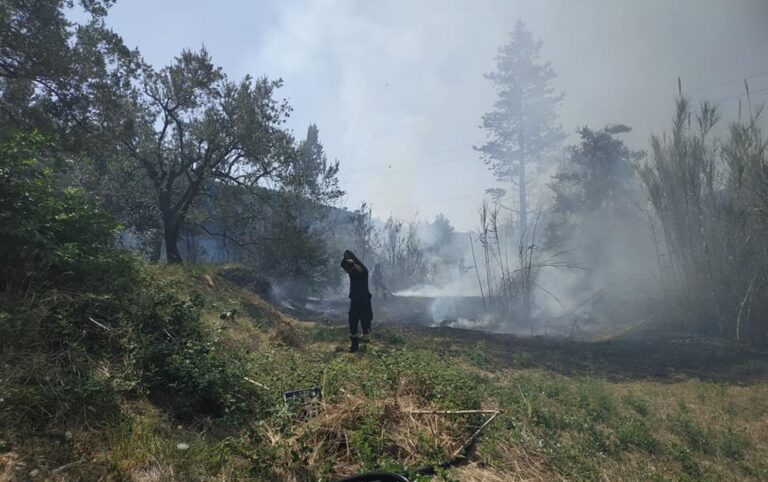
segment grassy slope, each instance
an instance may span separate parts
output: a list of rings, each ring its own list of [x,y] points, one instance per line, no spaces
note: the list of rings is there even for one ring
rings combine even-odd
[[[762,379],[763,367],[752,361],[719,353],[714,357],[696,358],[709,347],[681,348],[669,346],[651,354],[646,346],[602,349],[447,330],[428,331],[402,327],[379,327],[373,346],[361,355],[347,355],[345,327],[298,322],[282,315],[251,292],[228,283],[210,269],[170,267],[164,274],[181,285],[180,289],[198,292],[206,298],[206,318],[211,335],[219,338],[220,349],[241,348],[249,351],[253,380],[265,394],[268,408],[262,420],[240,424],[211,419],[177,422],[142,396],[121,402],[120,416],[102,423],[69,427],[64,420],[58,432],[17,440],[3,440],[0,480],[50,479],[57,480],[323,480],[366,469],[415,467],[444,460],[483,420],[469,416],[409,415],[412,408],[456,409],[495,408],[505,410],[479,438],[468,464],[441,475],[448,480],[762,480],[768,478],[768,386]],[[281,406],[282,391],[319,384],[325,394],[318,415],[307,419]],[[222,320],[219,314],[236,308],[236,318]]]

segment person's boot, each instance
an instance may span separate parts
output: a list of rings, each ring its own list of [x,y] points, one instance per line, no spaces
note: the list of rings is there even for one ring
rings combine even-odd
[[[368,339],[371,332],[371,320],[366,320],[368,321],[362,320],[361,325],[363,337],[366,341],[364,342],[367,343]]]
[[[364,344],[368,344],[370,341],[370,333],[368,332],[363,332],[362,336],[360,339],[360,343]]]
[[[359,338],[356,336],[352,336],[351,338],[350,336],[351,344],[349,352],[351,353],[355,353],[359,352]]]

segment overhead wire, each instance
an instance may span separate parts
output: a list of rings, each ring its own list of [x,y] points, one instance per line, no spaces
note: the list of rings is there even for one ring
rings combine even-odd
[[[692,94],[715,88],[734,84],[743,82],[745,80],[749,80],[761,77],[768,76],[768,71],[764,72],[751,74],[744,77],[735,78],[715,84],[712,84],[708,86],[696,88],[689,91],[690,94]]]
[[[392,168],[392,163],[388,162],[386,163],[382,163],[367,167],[351,171],[346,172],[347,175],[351,174],[355,174],[359,172],[366,172],[372,170],[384,168]],[[421,157],[428,158],[437,155],[458,150],[467,149],[467,145],[462,145],[429,153]]]
[[[395,173],[407,172],[421,169],[458,162],[468,159],[475,156],[475,154],[469,154],[456,158],[426,163],[406,165],[401,165],[401,167],[388,167],[386,171],[382,173],[373,175],[369,175],[361,177],[353,177],[352,179],[346,178],[338,184],[343,185],[350,185],[362,181],[369,180]]]
[[[371,180],[397,172],[407,172],[462,161],[478,155],[478,153],[472,153],[461,157],[431,162],[414,164],[398,164],[384,163],[347,172],[343,181],[339,182],[339,186],[347,186],[364,181]],[[689,94],[699,93],[713,88],[720,87],[752,79],[768,76],[768,72],[760,72],[736,79],[732,79],[707,86],[701,87],[688,91]],[[718,98],[710,102],[717,103],[727,100],[750,96],[768,91],[767,87]],[[465,199],[476,196],[475,194],[428,200],[419,203],[421,205]],[[457,146],[425,154],[422,158],[427,158],[446,153],[470,148],[468,146]],[[346,176],[373,171],[384,168],[386,172],[350,179]],[[389,210],[409,205],[405,203],[400,205],[389,206]]]
[[[745,92],[740,94],[723,97],[710,101],[716,103],[721,102],[725,100],[729,100],[743,97],[752,96],[752,95],[768,91],[768,87],[755,90],[751,90],[749,93]]]

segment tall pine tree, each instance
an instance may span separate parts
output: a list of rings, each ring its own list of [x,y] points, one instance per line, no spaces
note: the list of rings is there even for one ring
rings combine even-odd
[[[484,161],[500,181],[511,181],[517,189],[519,214],[517,222],[519,235],[523,238],[528,222],[528,188],[534,177],[534,167],[541,167],[544,162],[559,146],[565,136],[557,122],[557,108],[563,96],[557,93],[551,84],[556,75],[550,64],[540,60],[541,41],[535,41],[523,22],[518,20],[508,43],[500,48],[496,58],[497,70],[485,76],[494,83],[497,93],[497,99],[494,104],[494,110],[484,115],[482,126],[487,131],[487,142],[475,149],[481,152]]]

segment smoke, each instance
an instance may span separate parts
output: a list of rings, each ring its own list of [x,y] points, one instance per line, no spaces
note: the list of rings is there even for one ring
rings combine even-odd
[[[425,284],[395,292],[394,295],[408,297],[433,297],[437,298],[448,297],[480,297],[481,295],[477,281],[468,276],[461,276],[457,273],[455,277],[444,277],[438,278],[434,284]],[[444,273],[450,269],[450,266],[442,266]]]
[[[490,332],[507,333],[511,333],[508,331],[500,330],[498,324],[489,315],[484,315],[477,318],[468,319],[466,318],[453,319],[443,318],[442,321],[435,321],[432,325],[432,327],[445,327],[462,329],[477,330]]]
[[[644,214],[637,208],[621,217],[607,208],[602,208],[581,218],[579,228],[567,241],[560,257],[574,267],[563,269],[554,268],[541,270],[536,281],[540,289],[534,290],[533,316],[541,330],[559,329],[571,335],[581,333],[609,333],[650,316],[653,310],[652,301],[657,292],[658,266],[651,230]]]

